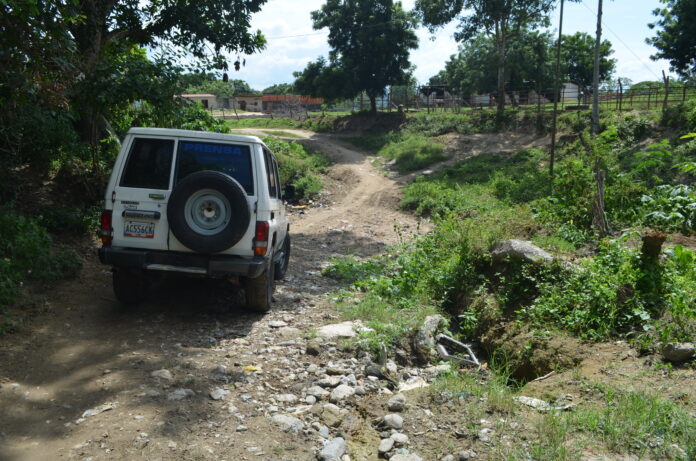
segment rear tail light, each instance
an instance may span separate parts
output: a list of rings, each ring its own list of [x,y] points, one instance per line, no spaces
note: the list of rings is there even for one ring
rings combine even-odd
[[[99,236],[103,245],[107,246],[111,245],[113,237],[112,216],[112,210],[103,210],[101,217],[100,223],[100,227]]]
[[[260,256],[265,256],[267,252],[268,247],[269,231],[269,222],[256,221],[256,226],[254,244],[254,251],[255,255]]]

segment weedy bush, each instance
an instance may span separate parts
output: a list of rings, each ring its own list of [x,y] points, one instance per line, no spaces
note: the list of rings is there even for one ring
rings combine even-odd
[[[595,386],[603,395],[604,405],[597,407],[585,406],[567,417],[573,427],[599,437],[613,452],[628,452],[655,459],[676,459],[674,452],[670,452],[671,445],[676,444],[686,451],[686,460],[696,457],[696,427],[693,423],[693,418],[686,409],[671,401],[642,392],[620,391],[604,386]]]
[[[299,200],[310,197],[319,193],[323,185],[320,178],[315,173],[323,172],[330,163],[329,159],[321,153],[309,150],[299,143],[285,141],[271,136],[262,138],[265,144],[274,152],[279,164],[279,172],[286,197],[290,200]]]
[[[8,206],[0,207],[0,312],[17,300],[21,284],[26,280],[53,280],[77,276],[81,268],[81,262],[75,252],[71,250],[52,251],[50,238],[44,229],[38,224],[36,220],[19,215]]]
[[[380,149],[378,153],[381,156],[394,161],[394,165],[398,172],[403,174],[424,168],[432,164],[447,158],[443,150],[443,146],[423,136],[415,135],[404,135],[400,140],[390,142]]]
[[[642,222],[646,225],[658,229],[689,233],[696,232],[696,193],[694,189],[686,185],[662,185],[642,196]]]
[[[599,340],[623,334],[635,335],[646,334],[659,341],[682,340],[693,340],[695,333],[693,326],[696,322],[696,281],[693,268],[688,266],[694,254],[679,246],[664,263],[647,274],[641,264],[639,251],[614,241],[603,241],[596,256],[580,260],[577,266],[561,274],[538,281],[539,297],[529,305],[519,310],[519,315],[529,320],[538,327],[559,326],[587,339]],[[641,283],[645,276],[653,283]],[[640,339],[649,343],[649,338],[644,336]]]

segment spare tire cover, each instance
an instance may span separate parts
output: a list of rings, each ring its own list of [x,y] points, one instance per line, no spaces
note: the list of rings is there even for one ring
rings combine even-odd
[[[250,219],[250,211],[244,189],[236,180],[223,173],[215,171],[200,171],[187,176],[175,186],[167,206],[167,216],[170,228],[175,237],[184,245],[193,251],[210,254],[223,251],[235,245],[247,231]]]

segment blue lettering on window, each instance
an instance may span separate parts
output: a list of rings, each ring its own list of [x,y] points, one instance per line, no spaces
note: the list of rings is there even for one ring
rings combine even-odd
[[[197,152],[212,153],[232,155],[242,155],[242,148],[239,146],[223,145],[219,144],[199,143],[195,143],[185,142],[187,143],[182,143],[184,152]]]

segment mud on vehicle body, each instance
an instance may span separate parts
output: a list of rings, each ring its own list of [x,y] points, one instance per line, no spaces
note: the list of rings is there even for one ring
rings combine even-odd
[[[244,284],[248,309],[265,312],[270,309],[276,280],[283,277],[288,267],[290,250],[289,224],[283,201],[277,162],[272,152],[257,137],[157,128],[134,128],[128,132],[114,166],[105,195],[105,206],[102,214],[100,234],[103,246],[99,250],[100,261],[113,267],[113,287],[117,299],[123,304],[135,304],[145,299],[153,275],[171,272],[202,277],[237,278]]]

